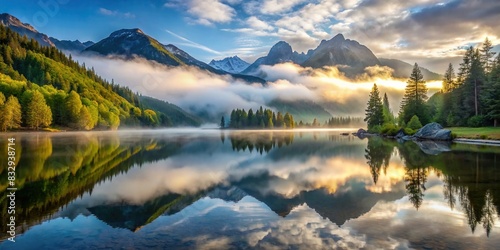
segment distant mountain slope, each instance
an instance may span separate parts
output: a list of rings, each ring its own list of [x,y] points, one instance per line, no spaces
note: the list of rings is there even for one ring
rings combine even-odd
[[[303,121],[303,123],[311,123],[315,118],[322,123],[333,116],[328,112],[320,105],[310,101],[301,100],[289,101],[281,100],[278,99],[271,101],[268,105],[283,113],[288,112],[293,115],[295,122]]]
[[[64,51],[71,51],[80,52],[84,50],[88,47],[94,44],[94,42],[90,41],[85,42],[83,43],[78,40],[71,41],[69,40],[61,40],[55,39],[57,38],[50,37],[50,39],[57,48]]]
[[[156,61],[162,64],[173,66],[185,65],[185,63],[167,49],[160,43],[158,41],[147,35],[142,30],[135,28],[137,29],[121,29],[110,34],[110,36],[85,49],[84,52],[94,52],[104,56],[113,55],[122,56],[127,59],[131,59],[138,56],[150,60]]]
[[[323,40],[317,48],[313,50],[312,54],[309,57],[301,66],[307,67],[320,68],[326,66],[346,65],[352,68],[353,73],[362,73],[365,67],[376,65],[380,63],[376,56],[372,52],[372,51],[365,46],[360,44],[356,41],[347,39],[346,40],[342,34],[338,34],[330,40]]]
[[[247,68],[250,64],[241,59],[237,56],[232,56],[234,57],[228,57],[221,60],[213,60],[208,64],[211,66],[216,69],[224,71],[230,73],[236,74],[240,73]]]
[[[202,122],[201,119],[195,116],[188,113],[179,107],[173,104],[160,100],[150,97],[144,96],[140,96],[139,99],[141,104],[148,108],[155,110],[167,116],[171,120],[172,125],[177,126],[200,126]]]
[[[7,13],[2,13],[4,14],[0,14],[0,24],[7,27],[16,32],[22,36],[26,36],[29,38],[35,39],[40,45],[45,46],[55,46],[48,36],[42,33],[40,33],[33,27],[29,24],[23,23],[17,18]]]
[[[83,50],[94,43],[90,41],[83,43],[77,40],[73,41],[65,40],[59,40],[53,37],[50,37],[45,34],[39,32],[33,27],[27,23],[22,23],[18,18],[6,13],[2,13],[4,14],[0,14],[0,24],[9,28],[22,36],[26,36],[31,39],[35,39],[40,45],[45,46],[52,47],[56,47],[61,50],[66,51],[72,51],[79,52]]]
[[[280,63],[291,62],[298,64],[300,64],[307,59],[307,55],[303,53],[299,54],[298,52],[293,51],[291,46],[287,42],[281,41],[272,47],[267,55],[258,59],[244,70],[240,73],[247,74],[256,76],[260,76],[263,74],[259,70],[260,65],[275,65]]]
[[[216,74],[223,75],[229,74],[227,72],[215,69],[209,65],[196,59],[184,51],[172,44],[164,45],[136,27],[135,29],[124,29],[113,32],[110,36],[85,49],[82,53],[95,53],[106,56],[117,56],[125,59],[142,58],[160,63],[169,66],[181,66],[185,65],[194,66],[199,68]],[[266,83],[264,80],[256,77],[236,74],[230,74],[235,78],[250,82]]]
[[[391,68],[395,70],[394,71],[393,76],[399,78],[408,78],[411,74],[413,67],[413,65],[400,60],[394,59],[379,58],[380,64],[382,66],[386,66]],[[420,67],[421,70],[424,77],[424,80],[442,80],[443,76],[439,74],[422,67]]]

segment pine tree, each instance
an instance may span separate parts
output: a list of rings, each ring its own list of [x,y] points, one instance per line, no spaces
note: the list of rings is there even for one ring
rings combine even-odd
[[[400,110],[400,116],[401,122],[408,123],[411,118],[415,115],[419,117],[423,124],[427,124],[430,120],[428,117],[428,112],[426,104],[427,96],[427,88],[420,69],[417,63],[415,64],[410,77],[408,80]]]
[[[380,97],[380,93],[376,84],[374,84],[369,96],[369,100],[367,104],[367,107],[365,115],[366,115],[364,120],[368,125],[368,129],[370,129],[378,125],[382,125],[383,121],[383,106],[382,101]]]
[[[481,57],[480,55],[481,61],[486,72],[491,72],[492,68],[492,60],[493,60],[496,53],[492,51],[493,47],[492,43],[491,42],[488,38],[486,38],[482,45],[482,47],[480,51],[481,53]]]
[[[493,65],[492,70],[490,74],[490,80],[487,89],[487,94],[485,99],[487,116],[488,118],[493,120],[493,124],[496,128],[498,126],[498,122],[500,119],[500,53],[496,59],[495,63]]]
[[[224,116],[221,117],[220,128],[225,128],[225,120]]]
[[[455,73],[453,67],[454,66],[450,63],[448,68],[445,73],[444,76],[442,84],[442,91],[443,93],[447,93],[454,89],[455,87]]]
[[[26,123],[28,127],[37,129],[41,127],[46,127],[50,125],[52,121],[52,113],[49,106],[46,103],[44,96],[37,90],[35,90],[32,95],[30,100],[27,106],[27,112]]]

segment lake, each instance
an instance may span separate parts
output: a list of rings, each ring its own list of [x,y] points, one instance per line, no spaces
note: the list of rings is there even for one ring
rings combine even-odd
[[[500,245],[500,147],[462,144],[440,144],[407,142],[340,135],[343,130],[244,131],[188,129],[140,131],[0,134],[0,178],[2,225],[0,249],[265,249],[410,249],[493,249]],[[16,137],[16,232],[15,243],[8,241],[8,206],[7,141],[9,137]]]

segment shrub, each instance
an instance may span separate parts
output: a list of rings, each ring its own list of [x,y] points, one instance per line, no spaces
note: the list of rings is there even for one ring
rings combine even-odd
[[[406,135],[410,135],[410,136],[415,134],[416,132],[417,131],[410,128],[406,127],[408,128],[404,128],[403,130]]]
[[[408,123],[407,126],[407,128],[409,128],[413,130],[417,130],[423,127],[422,126],[422,125],[417,115],[414,115]]]
[[[380,133],[381,131],[381,127],[380,125],[376,125],[368,129],[368,132],[371,133]]]
[[[390,136],[394,136],[398,133],[399,129],[395,124],[389,123],[385,123],[382,127],[380,133],[383,134]]]
[[[476,115],[478,116],[473,116],[468,119],[467,122],[467,126],[472,127],[481,127],[485,122],[485,117],[481,115]]]
[[[453,140],[457,138],[459,136],[457,134],[452,132],[451,135],[451,137]]]
[[[483,134],[484,135],[480,135],[480,139],[488,139],[488,136]]]

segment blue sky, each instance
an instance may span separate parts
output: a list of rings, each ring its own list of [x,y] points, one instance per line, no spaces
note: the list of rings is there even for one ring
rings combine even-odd
[[[227,56],[237,55],[251,62],[260,56],[265,55],[272,45],[281,40],[289,42],[295,50],[302,52],[317,46],[322,39],[329,39],[339,33],[343,33],[346,38],[354,39],[370,48],[377,56],[404,60],[411,63],[417,62],[438,72],[444,71],[449,61],[458,64],[463,52],[463,45],[476,44],[488,37],[496,44],[500,43],[500,28],[498,24],[500,17],[500,1],[492,0],[459,1],[433,0],[317,0],[313,1],[295,0],[155,0],[133,1],[89,0],[85,1],[67,0],[24,0],[18,1],[0,0],[0,11],[11,14],[32,25],[41,32],[59,39],[73,39],[98,41],[116,30],[124,28],[138,28],[165,44],[173,43],[198,59],[208,62],[213,58],[220,59]]]

